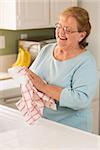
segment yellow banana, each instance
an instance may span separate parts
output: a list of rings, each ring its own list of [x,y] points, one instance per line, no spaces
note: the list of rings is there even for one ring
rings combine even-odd
[[[29,67],[29,66],[31,62],[31,56],[27,48],[25,51],[24,49],[22,53],[21,54],[21,60],[19,64],[16,66],[24,66]]]
[[[28,67],[30,66],[31,61],[31,57],[30,53],[28,49],[26,49],[25,52],[26,57],[25,60],[25,66]]]
[[[19,62],[20,64],[21,58],[21,57],[23,49],[21,48],[19,48],[19,50],[16,62],[11,66],[13,67],[18,66]]]

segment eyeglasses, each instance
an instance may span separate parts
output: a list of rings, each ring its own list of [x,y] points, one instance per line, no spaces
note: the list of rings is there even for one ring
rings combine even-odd
[[[72,31],[67,27],[66,26],[62,27],[62,25],[58,23],[55,24],[55,29],[59,31],[61,29],[63,29],[64,33],[67,34],[71,34],[76,32],[80,32],[78,31]]]

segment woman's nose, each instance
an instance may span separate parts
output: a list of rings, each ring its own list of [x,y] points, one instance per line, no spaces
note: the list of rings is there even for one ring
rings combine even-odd
[[[64,28],[60,28],[59,33],[63,36],[65,36],[65,33]]]

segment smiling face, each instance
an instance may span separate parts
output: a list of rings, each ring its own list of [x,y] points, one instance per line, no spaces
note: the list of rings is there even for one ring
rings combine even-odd
[[[75,49],[80,48],[79,43],[85,36],[87,34],[84,32],[78,32],[78,26],[77,22],[75,18],[71,16],[67,17],[67,18],[63,16],[60,16],[60,18],[58,24],[56,26],[56,30],[55,32],[57,41],[57,45],[62,48],[67,49]]]

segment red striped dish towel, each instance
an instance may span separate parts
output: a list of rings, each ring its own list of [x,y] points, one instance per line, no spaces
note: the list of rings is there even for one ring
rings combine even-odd
[[[52,108],[50,109],[56,110],[56,105],[55,101],[51,98],[47,96],[43,93],[38,91],[33,85],[30,79],[28,78],[27,73],[25,70],[25,67],[16,67],[18,68],[9,69],[9,72],[14,78],[16,73],[17,81],[19,76],[20,81],[19,79],[19,83],[20,82],[22,98],[16,103],[17,108],[19,109],[24,117],[27,123],[31,125],[32,123],[33,125],[35,121],[37,121],[41,116],[42,118],[44,107]],[[22,77],[22,81],[21,79]]]

